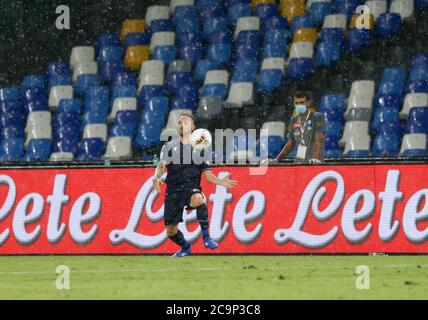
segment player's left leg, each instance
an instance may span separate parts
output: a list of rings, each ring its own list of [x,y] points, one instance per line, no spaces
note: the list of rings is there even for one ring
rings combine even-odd
[[[200,224],[203,236],[204,243],[205,247],[212,249],[218,248],[218,244],[212,240],[209,234],[208,210],[205,197],[200,191],[193,193],[190,199],[190,208],[196,208],[197,214],[197,218]]]

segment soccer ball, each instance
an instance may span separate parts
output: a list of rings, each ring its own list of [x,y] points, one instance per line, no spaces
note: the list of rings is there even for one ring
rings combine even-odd
[[[206,129],[197,129],[191,134],[190,138],[190,142],[193,148],[197,150],[206,149],[210,147],[212,142],[212,136],[210,132]]]

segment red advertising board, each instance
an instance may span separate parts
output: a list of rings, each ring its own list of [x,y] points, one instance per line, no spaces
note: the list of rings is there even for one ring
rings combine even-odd
[[[203,182],[203,190],[207,197],[210,214],[210,234],[220,245],[216,253],[258,254],[263,253],[368,253],[373,252],[396,253],[428,253],[428,165],[404,165],[280,166],[269,167],[265,175],[251,176],[248,167],[219,167],[212,170],[218,176],[230,173],[239,183],[239,187],[229,190]],[[163,222],[163,196],[151,193],[152,168],[72,168],[68,169],[21,169],[0,171],[0,254],[170,254],[177,250],[176,245],[167,240]],[[184,211],[184,223],[179,226],[188,240],[193,242],[193,253],[213,253],[203,247],[195,212]]]

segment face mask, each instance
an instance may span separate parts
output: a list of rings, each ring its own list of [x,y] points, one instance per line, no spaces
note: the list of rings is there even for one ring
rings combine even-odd
[[[307,106],[304,104],[296,104],[295,107],[295,109],[298,114],[302,114],[306,113],[307,109]]]

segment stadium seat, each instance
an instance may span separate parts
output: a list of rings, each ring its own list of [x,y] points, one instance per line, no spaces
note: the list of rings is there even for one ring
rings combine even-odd
[[[113,87],[118,86],[126,86],[128,85],[137,86],[137,76],[135,72],[125,71],[119,71],[114,77],[112,84]]]
[[[387,10],[388,4],[386,0],[369,0],[365,2],[365,4],[369,9],[370,14],[371,14],[374,16],[375,20],[382,14],[387,12]]]
[[[144,46],[138,45],[140,46],[132,46],[127,48],[125,55],[124,62],[125,66],[128,70],[135,71],[139,71],[143,62],[149,60],[149,48],[148,46]]]
[[[70,65],[68,62],[61,60],[58,61],[49,63],[48,67],[47,68],[47,73],[49,77],[56,76],[60,76],[69,75],[71,74],[71,70]]]
[[[106,151],[104,158],[108,158],[112,160],[120,160],[129,159],[132,155],[131,138],[129,137],[111,137],[108,141]]]
[[[166,31],[168,32],[159,32],[153,33],[152,38],[151,36],[150,51],[152,54],[157,46],[174,46],[175,44],[175,34],[174,32],[170,32]]]
[[[164,85],[165,80],[164,77],[164,62],[160,60],[151,60],[143,62],[141,69],[139,76],[139,91],[144,86],[151,86],[155,85],[160,86]]]
[[[201,21],[205,21],[209,19],[222,17],[227,18],[226,11],[226,9],[223,3],[219,2],[217,3],[213,3],[209,5],[204,6],[198,9]]]
[[[92,62],[83,62],[76,65],[75,65],[73,73],[73,82],[76,83],[78,77],[84,75],[96,75],[98,72],[98,66],[96,62],[94,61],[90,61]]]
[[[136,87],[132,85],[125,85],[123,86],[113,86],[112,89],[112,94],[111,99],[113,102],[116,98],[127,97],[136,97]]]
[[[296,30],[293,36],[293,43],[302,42],[310,42],[315,45],[315,44],[317,40],[317,29],[315,28],[302,28]]]
[[[322,25],[326,16],[333,13],[333,6],[332,2],[315,2],[311,4],[309,12],[311,18],[315,26],[317,26]]]
[[[73,97],[73,87],[71,86],[55,86],[50,90],[49,101],[49,107],[52,109],[56,109],[59,105],[62,99],[72,99]]]
[[[400,155],[407,157],[424,157],[428,156],[427,143],[427,138],[426,134],[405,134],[403,138],[400,151]]]
[[[400,112],[399,115],[401,120],[407,119],[410,109],[416,107],[428,107],[428,94],[426,93],[410,93],[412,94],[407,94],[404,101],[403,107]]]
[[[96,138],[102,138],[105,142],[107,139],[107,125],[105,124],[87,124],[84,128],[83,134],[83,138],[85,139]]]
[[[0,101],[3,102],[11,101],[15,101],[19,100],[19,88],[17,87],[3,87],[5,88],[0,88]]]
[[[222,101],[221,97],[217,96],[205,96],[200,99],[196,115],[198,119],[206,120],[210,120],[218,118],[221,115],[222,111]]]
[[[366,29],[362,29],[352,28],[348,30],[348,36],[346,40],[346,47],[349,51],[354,53],[360,51],[365,48],[370,44],[371,38],[371,34],[370,30]]]
[[[286,30],[287,26],[287,19],[282,16],[273,16],[264,20],[262,26],[264,31],[273,30]]]
[[[290,51],[289,59],[300,58],[312,58],[314,54],[314,47],[312,42],[297,42],[292,44]]]
[[[23,92],[28,89],[32,89],[39,88],[46,89],[47,85],[47,77],[44,75],[30,75],[24,77],[21,83],[21,92]]]
[[[281,0],[280,3],[279,10],[280,8],[280,14],[285,17],[290,24],[295,16],[300,16],[304,15],[305,9],[305,4],[304,0]]]
[[[389,12],[399,14],[401,17],[401,19],[408,19],[414,16],[414,1],[412,0],[393,0],[390,5],[390,9]]]
[[[339,60],[340,56],[340,51],[341,47],[339,42],[320,42],[316,49],[315,58],[315,65],[322,67],[328,68],[331,67]]]
[[[365,13],[354,13],[351,18],[350,24],[349,25],[349,29],[355,28],[360,29],[356,22],[358,22],[362,24],[360,28],[368,30],[372,30],[374,29],[375,21],[374,15]]]
[[[228,92],[228,80],[229,76],[227,70],[214,70],[212,71],[208,71],[206,75],[202,92],[202,96],[218,96],[225,100]]]
[[[339,29],[346,30],[347,26],[347,19],[345,14],[330,14],[325,17],[322,28],[325,29],[331,29],[329,28],[335,29]]]
[[[79,113],[80,115],[81,109],[81,101],[78,99],[64,99],[60,101],[59,104],[57,111],[59,113],[68,113],[72,112]]]
[[[401,24],[401,18],[399,14],[395,13],[384,13],[380,15],[376,21],[376,33],[379,38],[387,38],[391,36],[397,32],[400,28]]]
[[[122,98],[117,98],[113,101],[113,105],[111,111],[111,112],[107,118],[108,122],[113,122],[116,118],[117,112],[122,111],[131,110],[136,111],[137,109],[137,99],[134,97],[120,97]]]
[[[119,46],[120,44],[120,37],[119,33],[111,32],[105,32],[98,34],[96,41],[95,49],[97,54],[98,54],[100,50],[104,47],[113,46]]]
[[[253,83],[251,82],[235,82],[237,83],[232,83],[230,89],[229,94],[227,99],[227,103],[233,107],[241,107],[245,104],[252,104],[253,102]]]
[[[260,19],[257,17],[241,17],[237,22],[237,23],[234,34],[234,40],[238,39],[239,34],[243,31],[259,31],[260,29]]]
[[[282,58],[268,58],[263,60],[259,78],[257,90],[258,92],[271,93],[277,89],[281,86],[284,74],[284,68],[285,60]]]
[[[290,80],[295,81],[299,81],[308,79],[311,75],[313,71],[313,59],[307,58],[294,58],[289,60],[289,63],[287,71],[287,76]]]
[[[314,27],[314,23],[311,16],[309,15],[304,15],[300,16],[295,16],[292,21],[290,26],[290,30],[293,35],[298,29],[307,28],[312,28]]]
[[[144,33],[145,31],[145,21],[142,19],[126,19],[122,24],[120,35],[121,40],[124,41],[127,35],[131,33]]]
[[[231,81],[232,83],[239,82],[253,82],[255,79],[258,69],[259,68],[257,59],[253,59],[249,58],[247,59],[241,59],[237,61],[234,70]]]
[[[367,135],[368,133],[369,125],[367,121],[350,121],[345,123],[345,126],[342,137],[339,141],[339,145],[344,146],[346,145],[346,143],[350,138],[351,137],[359,135]]]
[[[170,16],[170,13],[169,6],[163,5],[152,5],[147,8],[145,16],[145,21],[146,27],[151,27],[153,21],[160,20],[168,20]]]
[[[51,91],[52,87],[59,86],[65,86],[72,85],[72,78],[71,74],[66,74],[68,75],[54,75],[49,77],[48,89],[46,90],[49,92]]]
[[[247,17],[252,15],[251,9],[251,5],[248,3],[238,3],[233,5],[228,8],[228,20],[231,25],[232,25],[236,24],[239,19],[243,17]]]
[[[198,60],[196,63],[194,74],[195,76],[195,80],[199,83],[200,83],[204,82],[207,72],[210,71],[214,70],[219,69],[219,65],[213,61],[211,61],[207,59],[202,59],[204,60]]]
[[[122,62],[124,55],[124,51],[122,47],[120,46],[107,46],[100,48],[100,49],[98,53],[97,60],[100,67],[104,67],[106,63],[110,62],[114,62],[118,63]]]
[[[221,65],[230,61],[232,51],[232,47],[230,43],[212,43],[209,45],[208,52],[208,59],[221,66]]]
[[[360,3],[358,0],[339,0],[335,5],[335,11],[339,14],[343,14],[347,16],[347,19],[350,19],[353,14],[355,13],[357,8]]]
[[[269,17],[277,16],[279,15],[279,11],[277,5],[274,3],[264,3],[266,4],[261,4],[256,7],[256,11],[255,12],[256,16],[260,18],[262,22],[265,20],[271,18]]]
[[[228,27],[227,19],[224,17],[217,17],[204,21],[203,30],[203,35],[205,39],[210,39],[211,35],[218,32],[227,31]]]
[[[27,149],[27,151],[25,155],[25,161],[30,162],[42,162],[49,161],[51,153],[51,140],[49,139],[32,139],[29,143]]]
[[[90,62],[95,61],[95,48],[91,46],[81,46],[77,47],[73,47],[70,58],[70,66],[74,69],[75,66],[81,63]]]
[[[424,106],[426,107],[415,107],[411,108],[408,115],[406,131],[408,133],[423,133],[428,134],[428,107]]]
[[[14,162],[21,161],[24,157],[24,143],[23,139],[2,139],[1,143],[0,144],[0,161],[3,162]]]
[[[393,108],[378,108],[375,113],[373,121],[372,120],[371,128],[374,132],[379,133],[379,130],[382,125],[383,124],[387,124],[394,125],[398,127],[400,126],[400,122],[398,110]]]
[[[105,142],[103,139],[99,138],[91,138],[89,139],[82,139],[82,141],[79,146],[78,157],[77,155],[77,160],[82,161],[93,161],[100,160],[104,153],[105,147]]]
[[[361,135],[351,136],[346,142],[345,148],[344,151],[344,155],[347,157],[369,157],[370,155],[370,148],[371,140],[369,135],[367,134],[359,134]]]
[[[372,149],[372,155],[376,157],[393,157],[397,155],[399,151],[400,142],[395,134],[378,134],[374,139]]]

